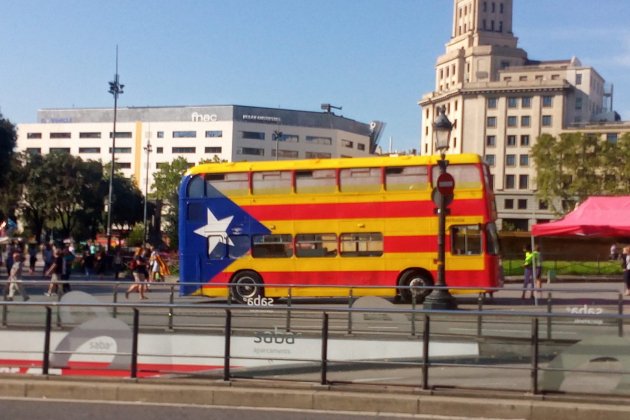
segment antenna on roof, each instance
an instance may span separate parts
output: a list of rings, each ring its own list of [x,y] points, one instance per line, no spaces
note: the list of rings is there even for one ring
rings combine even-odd
[[[330,104],[331,103],[324,103],[322,104],[321,105],[321,109],[325,111],[327,113],[332,113],[331,110],[332,109],[342,110],[342,107],[338,107]]]

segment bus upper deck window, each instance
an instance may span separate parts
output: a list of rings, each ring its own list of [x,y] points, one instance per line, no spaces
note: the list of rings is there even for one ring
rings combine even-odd
[[[379,192],[381,189],[381,172],[380,168],[348,168],[340,170],[340,188],[341,192]]]
[[[402,166],[400,167],[387,167],[385,170],[385,183],[387,191],[418,191],[428,189],[428,170],[426,166]]]
[[[214,173],[205,175],[207,186],[207,196],[212,198],[223,195],[230,196],[241,196],[249,194],[249,182],[248,173]]]
[[[288,171],[269,171],[267,172],[257,172],[253,173],[252,182],[253,195],[272,194],[288,194],[292,192],[292,174]]]
[[[475,189],[482,190],[483,182],[480,167],[474,164],[454,164],[447,167],[447,172],[452,175],[455,181],[455,189]],[[440,170],[438,166],[433,166],[432,171],[432,178],[434,185],[436,181]]]
[[[203,177],[198,175],[191,178],[188,184],[187,191],[187,197],[192,198],[200,198],[205,196],[205,183]]]
[[[301,194],[328,194],[336,192],[336,177],[334,169],[319,169],[321,170],[303,171],[296,171],[295,175],[296,193]]]

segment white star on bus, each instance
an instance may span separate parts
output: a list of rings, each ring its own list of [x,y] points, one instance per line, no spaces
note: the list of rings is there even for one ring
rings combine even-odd
[[[227,230],[234,216],[231,216],[218,220],[209,208],[207,211],[207,224],[195,230],[194,233],[209,239],[209,252],[211,253],[219,244],[224,243],[228,245],[234,245],[227,235]]]

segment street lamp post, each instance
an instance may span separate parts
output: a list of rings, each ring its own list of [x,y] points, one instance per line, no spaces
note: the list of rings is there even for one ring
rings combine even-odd
[[[438,214],[438,247],[437,270],[437,280],[436,285],[438,288],[433,290],[426,298],[423,305],[425,309],[456,309],[457,305],[455,300],[446,287],[445,274],[445,246],[446,216],[449,211],[447,206],[453,198],[454,179],[447,172],[447,167],[449,162],[445,159],[445,152],[449,147],[450,137],[453,126],[445,114],[445,107],[438,107],[439,114],[433,124],[433,133],[435,141],[435,148],[440,154],[440,159],[438,163],[440,170],[440,174],[436,182],[436,187],[433,194],[434,200],[438,206],[437,210]]]
[[[115,169],[116,130],[117,106],[118,96],[123,93],[124,85],[119,83],[118,66],[118,45],[116,48],[116,72],[113,81],[109,82],[109,93],[113,95],[114,99],[114,105],[113,128],[112,138],[111,161],[109,183],[108,203],[107,224],[107,251],[109,252],[111,248],[111,244],[112,234],[111,230],[112,222],[113,198],[113,181]]]
[[[275,130],[272,135],[274,140],[275,140],[275,149],[276,159],[274,160],[279,160],[278,154],[279,152],[279,142],[283,135],[283,133],[279,130]]]
[[[148,219],[147,214],[148,206],[147,208],[148,198],[149,172],[150,160],[150,153],[152,152],[152,148],[149,137],[147,144],[144,148],[146,152],[146,167],[145,186],[144,209],[144,230],[143,243],[145,246],[148,241],[148,237],[149,231],[147,224]]]

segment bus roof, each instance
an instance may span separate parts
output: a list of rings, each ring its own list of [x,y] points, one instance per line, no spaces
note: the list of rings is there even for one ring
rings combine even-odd
[[[441,156],[437,155],[423,156],[405,155],[403,156],[383,156],[352,158],[343,158],[266,161],[247,161],[220,163],[205,163],[194,166],[187,171],[185,175],[193,175],[205,173],[215,173],[261,171],[302,170],[365,167],[396,166],[423,165],[436,165]],[[474,154],[454,154],[445,156],[450,164],[475,163],[482,162],[481,156]]]

